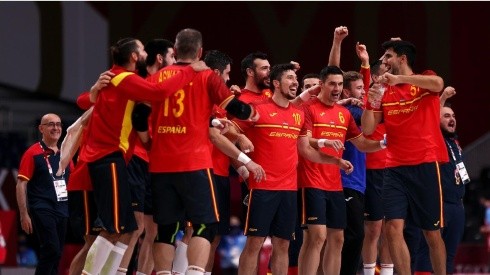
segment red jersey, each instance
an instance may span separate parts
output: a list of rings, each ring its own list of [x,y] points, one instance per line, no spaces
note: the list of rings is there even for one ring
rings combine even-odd
[[[210,69],[197,74],[192,81],[181,89],[176,89],[174,94],[164,99],[163,103],[152,103],[152,119],[155,119],[152,130],[152,144],[150,152],[150,173],[194,171],[213,167],[211,155],[209,136],[209,118],[214,104],[221,106],[229,101],[234,97],[221,78]],[[177,65],[168,66],[151,76],[150,81],[167,83],[167,78],[189,66],[176,64]]]
[[[78,97],[76,102],[79,107],[83,110],[88,110],[93,104],[94,103],[90,102],[90,92],[84,92]]]
[[[297,176],[298,154],[297,144],[299,136],[306,136],[307,132],[304,123],[304,112],[294,105],[290,104],[285,108],[277,105],[271,98],[260,102],[252,103],[261,117],[256,122],[235,120],[232,120],[251,141],[254,145],[254,151],[248,154],[254,161],[262,166],[266,173],[267,178],[261,182],[256,182],[253,176],[249,177],[249,189],[276,190],[284,190],[297,191]]]
[[[268,99],[272,97],[272,93],[269,89],[265,89],[263,90],[259,93],[254,92],[247,89],[242,89],[240,94],[238,98],[243,102],[245,103],[249,103],[257,101],[262,101],[266,99]]]
[[[115,75],[108,86],[101,90],[97,98],[91,118],[86,129],[90,134],[86,136],[85,145],[82,149],[80,155],[80,159],[89,163],[97,160],[109,154],[117,151],[121,151],[125,154],[133,150],[134,144],[134,132],[132,127],[131,116],[135,101],[158,101],[173,93],[179,89],[185,84],[189,83],[196,74],[191,67],[187,68],[181,68],[178,72],[176,71],[173,77],[163,83],[158,84],[150,83],[139,76],[118,66],[113,66],[111,70]]]
[[[404,165],[415,165],[423,163],[438,161],[441,162],[448,162],[448,154],[440,128],[440,106],[439,93],[430,91],[410,84],[400,84],[393,86],[387,86],[382,99],[382,103],[381,107],[386,128],[387,138],[387,156],[386,167],[394,167]],[[434,71],[425,71],[422,75],[435,75]]]
[[[213,170],[214,174],[221,176],[228,177],[229,175],[230,158],[219,149],[215,146],[212,146],[212,150]],[[220,108],[215,105],[213,108],[213,113],[214,117],[219,118],[226,118],[226,111],[221,108]]]
[[[303,104],[305,115],[306,127],[311,133],[313,138],[318,139],[327,139],[331,140],[338,139],[344,142],[358,137],[362,134],[356,124],[354,119],[348,109],[338,104],[332,106],[324,104],[317,97]],[[341,191],[342,187],[340,170],[338,166],[333,164],[323,164],[312,162],[304,158],[300,158],[300,164],[298,168],[299,182],[300,187],[315,188],[330,191]],[[323,153],[341,158],[343,150],[337,152],[332,148],[325,147],[320,149]],[[360,167],[356,169],[364,169]]]

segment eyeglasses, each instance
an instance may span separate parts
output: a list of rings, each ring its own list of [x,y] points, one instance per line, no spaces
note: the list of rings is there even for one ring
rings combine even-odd
[[[64,125],[60,122],[47,122],[49,123],[44,123],[40,125],[44,125],[52,128],[56,126],[57,127],[61,127]]]

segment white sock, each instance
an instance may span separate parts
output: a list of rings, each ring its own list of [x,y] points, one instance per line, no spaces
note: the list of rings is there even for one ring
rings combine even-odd
[[[136,275],[146,275],[146,274],[139,271],[138,272],[137,270]]]
[[[370,263],[366,264],[363,264],[363,274],[366,275],[374,275],[375,273],[375,271],[376,263]]]
[[[96,240],[94,242],[91,246],[87,254],[83,270],[86,274],[99,274],[103,267],[111,251],[114,246],[111,242],[101,236],[97,236]]]
[[[212,275],[212,272],[205,272],[204,275]]]
[[[172,271],[174,273],[181,274],[185,274],[188,266],[187,251],[187,249],[188,245],[182,242],[179,242],[175,250],[175,254],[173,262]]]
[[[128,246],[127,245],[120,242],[117,242],[113,248],[107,260],[102,269],[101,274],[108,275],[115,275],[119,268],[119,266],[126,250]]]
[[[197,266],[191,265],[189,267],[188,265],[185,275],[204,275],[205,273],[205,269]]]
[[[172,272],[170,271],[160,271],[156,272],[156,275],[172,275]]]
[[[381,266],[380,275],[393,275],[394,264],[385,264],[381,263]]]

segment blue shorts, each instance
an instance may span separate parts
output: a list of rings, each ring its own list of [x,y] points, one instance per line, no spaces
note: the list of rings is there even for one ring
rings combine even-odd
[[[406,219],[409,214],[413,224],[425,230],[437,230],[444,226],[444,221],[442,205],[442,188],[438,164],[434,162],[410,166],[389,167],[385,169],[383,185],[383,209],[386,220],[397,219]]]
[[[297,191],[286,191],[266,190],[252,189],[250,192],[250,201],[248,209],[245,227],[245,235],[250,236],[258,236],[262,237],[273,236],[288,240],[291,240],[294,236],[297,211]]]
[[[329,228],[336,229],[345,229],[346,225],[346,203],[343,191],[329,191],[313,188],[302,188],[303,196],[302,224],[308,224],[325,225]]]
[[[383,177],[384,169],[366,169],[366,180],[365,203],[365,220],[370,221],[378,221],[383,219],[382,194],[383,181]]]
[[[203,169],[195,171],[166,173],[151,173],[154,215],[154,221],[158,224],[163,225],[172,224],[182,221],[189,221],[193,224],[205,224],[214,223],[219,221],[219,213],[216,198],[216,186],[214,176],[211,169]]]

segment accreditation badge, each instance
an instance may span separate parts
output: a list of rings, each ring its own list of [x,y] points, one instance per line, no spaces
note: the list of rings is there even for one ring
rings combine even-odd
[[[59,179],[61,180],[55,180],[53,181],[57,197],[57,201],[67,201],[68,197],[67,189],[66,187],[66,183],[64,179]]]
[[[464,164],[462,161],[461,161],[456,164],[456,165],[459,175],[463,184],[466,184],[470,182],[470,179]]]

